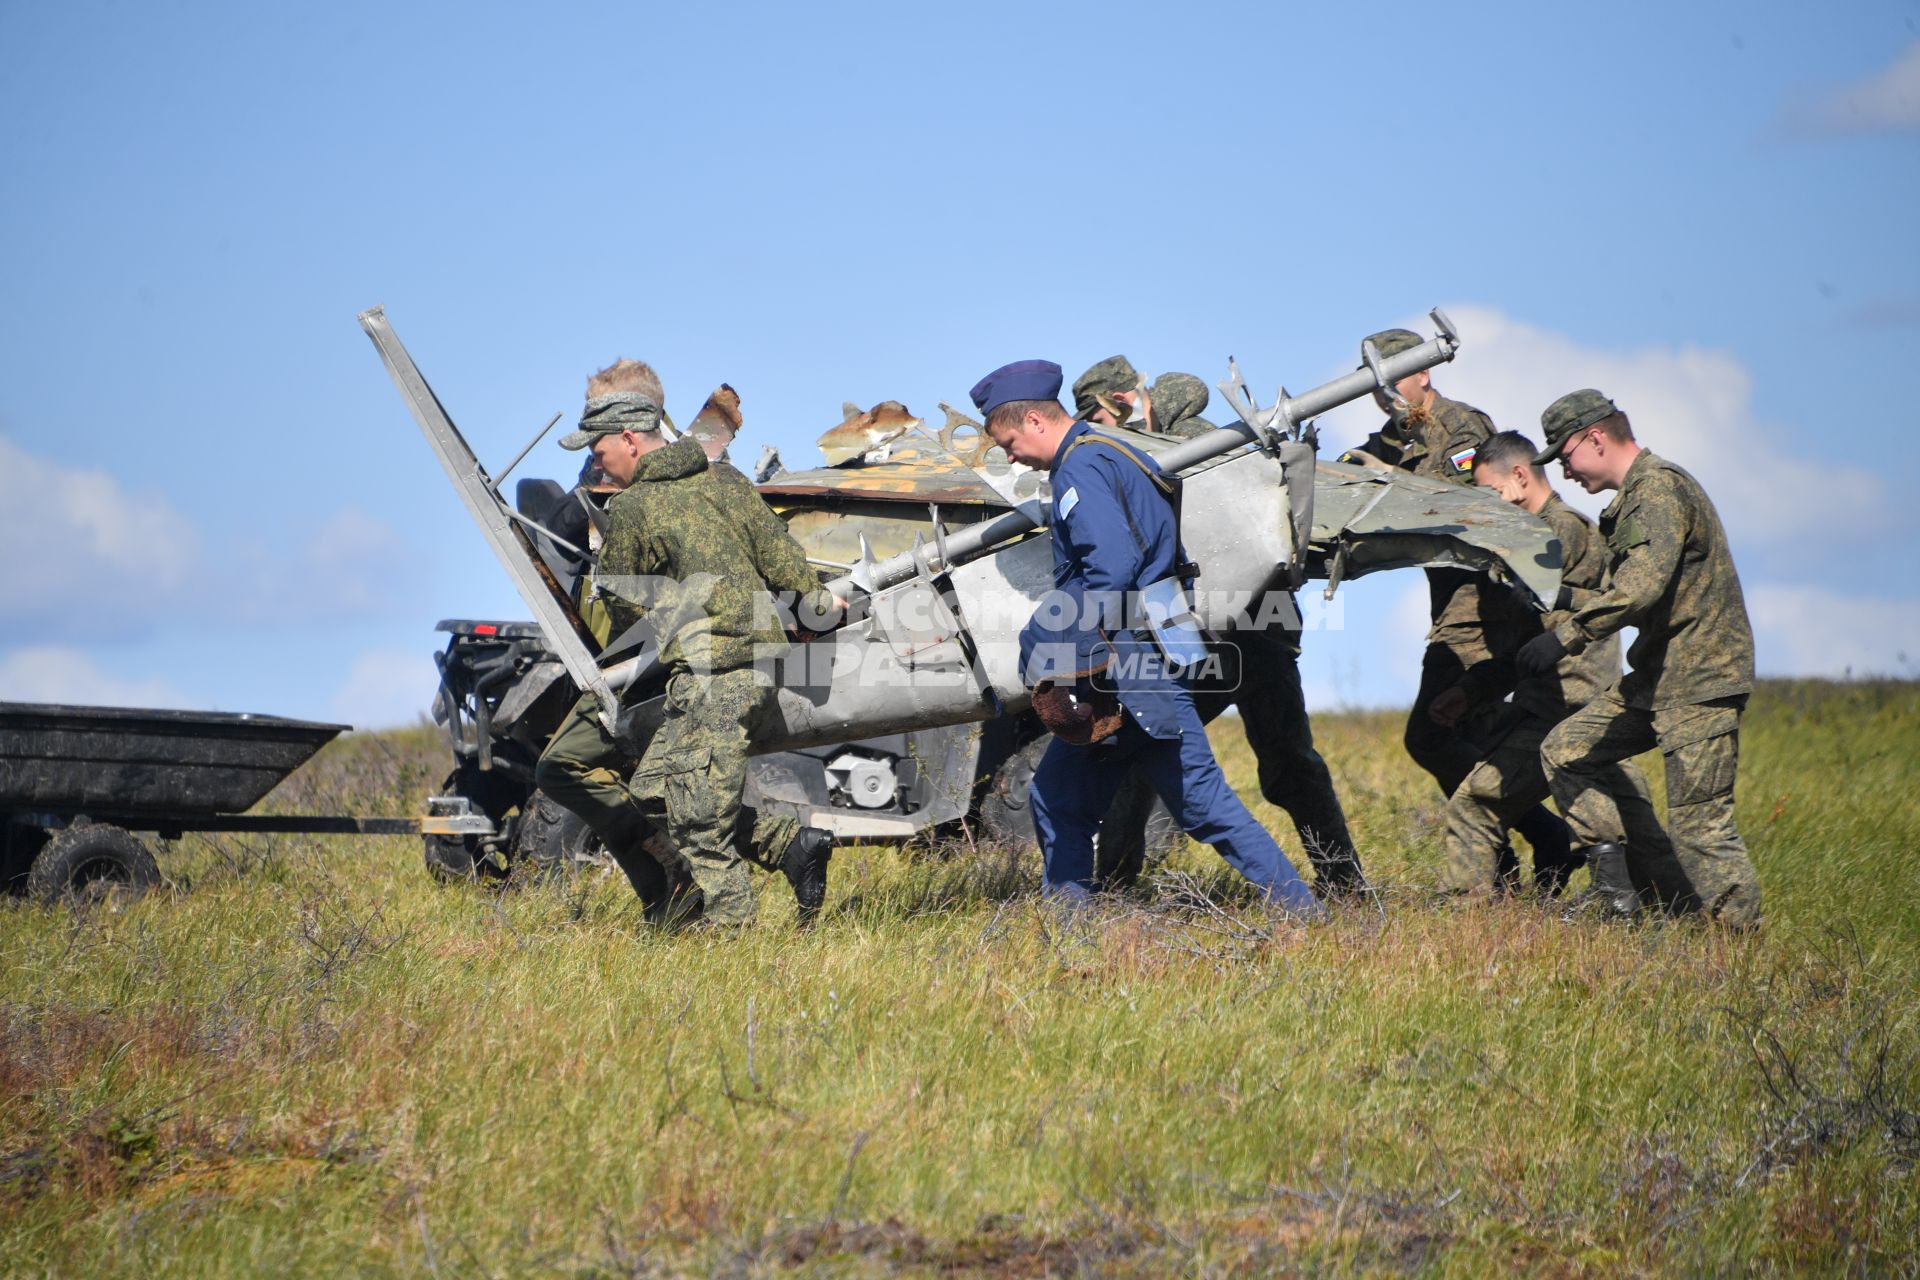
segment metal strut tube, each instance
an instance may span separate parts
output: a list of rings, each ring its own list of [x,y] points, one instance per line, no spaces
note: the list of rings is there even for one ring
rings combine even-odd
[[[1379,362],[1379,369],[1364,367],[1301,394],[1283,399],[1261,415],[1269,425],[1304,422],[1338,406],[1452,359],[1460,344],[1451,333],[1445,332],[1425,343]],[[946,534],[940,565],[931,567],[937,572],[974,560],[1031,531],[1043,523],[1018,510]],[[1262,439],[1260,431],[1244,422],[1235,422],[1156,454],[1162,469],[1172,474]],[[921,560],[910,550],[874,564],[871,588],[876,592],[919,577]],[[604,668],[602,674],[611,690],[623,690],[657,665],[648,654]],[[828,589],[843,596],[855,586],[849,574],[826,583]]]
[[[1457,341],[1445,334],[1380,362],[1379,377],[1372,368],[1362,368],[1306,392],[1281,401],[1269,415],[1272,422],[1301,422],[1452,359],[1458,347]],[[965,563],[1040,526],[1040,522],[1017,510],[946,535],[946,568]],[[1163,471],[1173,473],[1225,454],[1260,438],[1255,428],[1243,422],[1235,422],[1156,454]],[[872,590],[879,591],[918,576],[914,552],[905,552],[876,563],[872,575]],[[825,585],[842,596],[854,585],[850,576],[841,576]]]
[[[616,705],[615,693],[658,664],[650,654],[601,669],[581,638],[577,623],[516,523],[517,515],[506,504],[387,323],[382,307],[363,312],[359,318],[450,479],[576,684],[598,696],[602,722],[612,731]],[[1298,396],[1284,396],[1273,408],[1254,413],[1258,426],[1239,421],[1168,449],[1157,456],[1164,471],[1175,473],[1256,442],[1271,448],[1276,426],[1287,428],[1453,358],[1459,344],[1449,324],[1436,312],[1443,333],[1426,343],[1333,380]],[[978,558],[1041,526],[1045,521],[1018,509],[944,536],[938,568],[926,562],[927,550],[905,552],[873,565],[869,589],[878,592],[914,579],[926,570],[942,571]],[[850,574],[825,584],[837,594],[846,594],[854,585]],[[526,454],[524,448],[507,472]]]

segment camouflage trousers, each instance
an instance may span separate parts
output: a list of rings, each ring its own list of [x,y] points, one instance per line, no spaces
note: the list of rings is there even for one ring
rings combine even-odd
[[[669,895],[669,880],[659,860],[645,847],[658,837],[625,782],[633,760],[603,727],[598,716],[599,703],[593,695],[585,694],[576,703],[543,751],[535,770],[536,785],[559,804],[583,818],[626,875],[641,900],[649,909],[664,906]]]
[[[1276,628],[1261,632],[1234,633],[1230,638],[1240,652],[1238,687],[1230,691],[1194,690],[1194,703],[1202,721],[1209,724],[1231,706],[1238,706],[1243,729],[1256,758],[1261,796],[1290,815],[1315,870],[1316,883],[1351,887],[1362,881],[1361,869],[1328,766],[1315,748],[1299,672],[1297,635]],[[1155,797],[1143,767],[1133,768],[1102,822],[1098,838],[1096,879],[1104,884],[1125,885],[1136,879],[1144,865],[1146,828]]]
[[[753,906],[743,858],[777,871],[785,849],[800,829],[794,818],[743,806],[748,741],[773,704],[771,684],[749,670],[710,676],[677,675],[669,685],[665,723],[648,739],[637,771],[629,754],[600,726],[594,697],[584,694],[550,741],[536,768],[536,785],[587,822],[625,872],[644,904],[651,908],[665,905],[674,882],[690,877],[706,899],[706,915],[727,924],[751,918]],[[702,680],[710,696],[699,697]]]
[[[754,899],[745,864],[750,860],[769,870],[779,870],[787,846],[800,832],[800,823],[790,815],[749,808],[742,803],[751,741],[775,709],[775,690],[769,675],[752,667],[710,674],[679,672],[670,678],[665,699],[665,721],[648,742],[631,782],[632,794],[649,820],[664,828],[704,898],[704,919],[719,924],[744,924],[754,917]]]
[[[1447,805],[1446,862],[1442,888],[1454,893],[1486,893],[1500,890],[1507,826],[1551,794],[1540,751],[1555,722],[1534,713],[1515,710],[1513,723],[1455,790]],[[1644,901],[1682,910],[1690,901],[1690,886],[1655,813],[1645,775],[1630,759],[1595,770],[1621,818],[1631,859],[1629,871]]]
[[[1429,644],[1423,654],[1420,683],[1404,728],[1403,744],[1412,760],[1433,777],[1444,793],[1451,795],[1481,759],[1490,717],[1496,713],[1490,708],[1470,713],[1455,726],[1440,726],[1429,715],[1434,698],[1458,684],[1472,664],[1486,656],[1485,651],[1463,653],[1443,644]]]
[[[1738,722],[1746,696],[1657,710],[1627,706],[1615,687],[1574,713],[1546,736],[1541,757],[1553,794],[1582,844],[1619,843],[1626,845],[1630,866],[1641,858],[1608,782],[1610,767],[1658,745],[1665,763],[1669,828],[1673,850],[1702,911],[1719,922],[1738,927],[1755,926],[1761,917],[1761,892],[1757,876],[1734,822],[1734,799],[1738,752]]]
[[[1410,757],[1437,782],[1444,796],[1452,797],[1500,735],[1505,708],[1497,704],[1476,709],[1451,728],[1439,725],[1430,718],[1431,705],[1439,695],[1459,683],[1471,665],[1489,656],[1484,648],[1458,648],[1431,642],[1424,651],[1420,683],[1404,729],[1403,744]],[[1519,807],[1504,824],[1520,833],[1535,850],[1564,848],[1568,838],[1565,824],[1541,803]],[[1515,866],[1512,845],[1503,832],[1500,845],[1503,868]]]

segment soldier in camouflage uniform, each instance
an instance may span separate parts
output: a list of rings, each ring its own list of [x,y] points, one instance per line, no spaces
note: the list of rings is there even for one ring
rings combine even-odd
[[[786,637],[766,590],[769,586],[798,599],[802,621],[821,628],[845,606],[821,588],[797,543],[743,477],[714,469],[696,437],[663,441],[659,382],[643,364],[622,360],[590,379],[581,428],[561,440],[564,448],[590,448],[622,491],[608,505],[610,520],[596,575],[617,635],[646,615],[668,674],[664,722],[647,743],[628,787],[619,781],[625,755],[599,723],[593,695],[584,695],[540,759],[538,785],[593,825],[651,909],[658,913],[661,878],[645,870],[641,844],[649,828],[669,836],[700,894],[703,919],[717,926],[743,925],[754,917],[753,896],[742,857],[787,874],[805,920],[817,912],[824,897],[830,836],[786,817],[741,805],[750,740],[774,708],[774,687],[765,663],[786,649]]]
[[[1163,373],[1149,388],[1125,356],[1113,356],[1093,365],[1074,382],[1075,417],[1100,426],[1120,426],[1188,440],[1216,429],[1216,425],[1201,416],[1212,394],[1203,380],[1193,375],[1176,372]]]
[[[1460,893],[1499,892],[1503,887],[1500,864],[1506,825],[1548,797],[1550,790],[1540,758],[1541,743],[1558,722],[1619,680],[1621,670],[1618,637],[1606,636],[1537,677],[1518,678],[1511,658],[1492,657],[1470,668],[1460,683],[1434,700],[1434,715],[1457,718],[1513,697],[1499,712],[1503,728],[1484,755],[1448,802],[1445,889]],[[1531,614],[1507,614],[1495,625],[1511,625],[1518,635],[1489,637],[1494,653],[1513,654],[1527,640],[1567,619],[1570,610],[1594,600],[1608,585],[1606,549],[1588,517],[1565,504],[1553,490],[1543,468],[1532,461],[1539,449],[1523,435],[1504,431],[1490,438],[1476,453],[1474,481],[1547,521],[1562,544],[1562,587],[1556,610],[1542,620]],[[1685,898],[1686,883],[1652,807],[1645,777],[1631,759],[1606,767],[1606,785],[1634,846],[1647,851],[1644,891],[1672,904]],[[1558,895],[1579,860],[1548,862],[1535,853],[1534,880],[1539,889]]]
[[[1486,740],[1500,733],[1490,708],[1450,719],[1433,715],[1434,700],[1456,685],[1474,665],[1513,654],[1496,654],[1489,642],[1490,621],[1502,635],[1526,613],[1509,591],[1469,569],[1428,569],[1431,625],[1423,658],[1420,684],[1405,726],[1403,741],[1407,751],[1450,798],[1481,759]],[[1373,460],[1433,479],[1470,485],[1476,452],[1495,432],[1486,413],[1438,394],[1425,370],[1397,382],[1394,396],[1376,390],[1375,399],[1390,418],[1359,450]],[[1568,858],[1571,842],[1566,823],[1538,803],[1517,814],[1511,824],[1532,846],[1536,863],[1561,864]],[[1366,338],[1384,359],[1421,345],[1422,337],[1406,329],[1389,329]],[[1517,866],[1511,845],[1502,839],[1502,868]]]
[[[1638,904],[1626,874],[1644,867],[1648,856],[1625,821],[1608,780],[1616,764],[1657,745],[1666,763],[1669,826],[1676,853],[1704,912],[1729,927],[1756,927],[1761,917],[1761,887],[1733,819],[1739,718],[1753,686],[1754,660],[1750,622],[1726,537],[1713,505],[1692,475],[1638,445],[1626,415],[1598,390],[1582,389],[1556,400],[1541,416],[1547,445],[1536,461],[1560,459],[1565,473],[1589,491],[1618,490],[1599,522],[1608,552],[1611,584],[1522,648],[1516,663],[1523,677],[1540,673],[1633,625],[1639,632],[1628,656],[1633,671],[1560,724],[1543,743],[1542,758],[1555,797],[1589,851],[1598,899],[1607,909],[1627,913]]]
[[[1232,693],[1194,689],[1194,702],[1203,722],[1209,723],[1234,704],[1240,708],[1242,726],[1256,757],[1261,795],[1291,816],[1315,870],[1315,887],[1322,895],[1363,889],[1365,880],[1327,764],[1315,748],[1298,669],[1300,632],[1273,627],[1234,633],[1232,640],[1239,652],[1239,683]],[[1091,366],[1074,384],[1076,416],[1100,425],[1117,425],[1132,416],[1134,428],[1189,439],[1217,428],[1201,415],[1211,395],[1204,381],[1188,373],[1162,373],[1149,390],[1125,356],[1115,356]],[[1117,794],[1098,837],[1098,880],[1120,887],[1136,879],[1144,864],[1146,829],[1155,795],[1142,770],[1135,768]]]

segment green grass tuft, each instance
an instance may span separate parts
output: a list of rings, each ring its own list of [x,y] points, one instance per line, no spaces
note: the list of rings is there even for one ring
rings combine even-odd
[[[969,848],[842,850],[822,925],[798,933],[783,882],[762,877],[761,928],[726,939],[649,930],[618,876],[500,890],[430,884],[413,840],[193,837],[163,855],[167,891],[79,910],[0,902],[0,1252],[9,1274],[996,1274],[1535,1273],[1559,1274],[1914,1274],[1920,1270],[1920,805],[1920,685],[1769,683],[1745,722],[1739,815],[1768,895],[1765,931],[1736,938],[1694,925],[1572,926],[1528,903],[1435,905],[1442,800],[1398,749],[1399,717],[1369,712],[1315,721],[1382,899],[1310,929],[1268,925],[1207,850],[1179,851],[1140,894],[1063,923],[1037,904],[1035,860]],[[269,801],[283,810],[410,814],[445,767],[433,735],[415,730],[336,743]],[[1230,721],[1214,735],[1230,774],[1253,801],[1251,756]],[[1292,843],[1285,817],[1256,801],[1255,813]]]

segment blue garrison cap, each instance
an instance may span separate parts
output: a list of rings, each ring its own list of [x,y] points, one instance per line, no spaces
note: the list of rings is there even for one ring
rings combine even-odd
[[[1063,383],[1063,373],[1059,364],[1043,360],[1021,360],[1003,366],[986,375],[971,389],[970,396],[978,411],[985,415],[1006,402],[1028,400],[1057,400]]]

